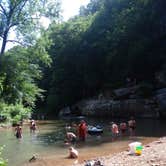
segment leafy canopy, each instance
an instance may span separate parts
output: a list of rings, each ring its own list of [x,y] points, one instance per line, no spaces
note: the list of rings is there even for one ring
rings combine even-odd
[[[14,42],[25,45],[31,45],[35,43],[40,33],[43,28],[41,21],[41,18],[44,17],[48,18],[53,21],[58,20],[57,18],[60,18],[60,0],[50,1],[52,0],[0,0],[0,39],[2,42],[2,44],[0,48],[0,54],[1,56],[4,52],[6,47],[6,43],[9,42]],[[14,32],[16,35],[16,40],[10,39],[11,35],[10,34]]]

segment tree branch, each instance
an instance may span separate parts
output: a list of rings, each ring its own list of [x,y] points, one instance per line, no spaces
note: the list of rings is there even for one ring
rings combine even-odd
[[[1,8],[3,13],[7,16],[6,10],[5,9],[2,4],[0,4],[0,8]]]
[[[7,40],[7,42],[18,43],[20,45],[24,46],[24,44],[19,41],[15,40]]]

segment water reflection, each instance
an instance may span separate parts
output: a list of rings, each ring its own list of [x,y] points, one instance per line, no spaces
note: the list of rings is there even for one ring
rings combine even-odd
[[[66,154],[66,150],[63,144],[65,133],[65,125],[73,122],[78,123],[80,120],[64,120],[66,121],[58,120],[52,121],[42,122],[38,125],[39,131],[34,134],[29,132],[29,126],[23,126],[23,139],[19,140],[15,138],[13,130],[11,129],[0,132],[0,145],[6,145],[5,150],[3,154],[5,158],[9,159],[9,166],[21,166],[23,162],[27,161],[31,158],[33,154],[39,154],[43,155],[48,154],[56,154],[58,151],[58,155],[65,156]],[[100,125],[104,127],[104,134],[100,137],[92,136],[88,136],[86,144],[80,144],[78,148],[83,151],[87,150],[93,147],[99,146],[103,146],[103,144],[107,142],[111,142],[111,136],[109,122],[113,121],[119,124],[122,121],[128,122],[128,119],[98,119],[88,118],[86,120],[89,125]],[[166,135],[166,121],[162,120],[142,119],[136,119],[137,124],[136,135],[143,137],[158,137]],[[130,138],[126,137],[118,140],[118,147]],[[117,147],[117,142],[113,142],[110,148]]]

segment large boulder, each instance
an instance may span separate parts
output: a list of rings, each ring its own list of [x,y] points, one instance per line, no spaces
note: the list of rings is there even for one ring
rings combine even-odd
[[[166,88],[163,88],[156,91],[156,97],[159,107],[159,112],[161,117],[166,118]]]
[[[153,106],[153,101],[145,99],[136,99],[118,100],[104,100],[106,99],[100,100],[96,100],[93,99],[89,100],[85,100],[77,104],[82,113],[82,115],[91,116],[97,116],[116,117],[128,117],[132,115],[136,116],[137,117],[156,118],[158,117],[158,112]]]
[[[136,90],[140,87],[138,86],[133,86],[129,87],[121,88],[113,90],[113,92],[115,96],[115,98],[120,99],[129,97],[131,95],[135,94]]]
[[[69,106],[68,106],[66,107],[65,107],[59,111],[59,115],[60,117],[67,116],[71,114],[71,110]]]

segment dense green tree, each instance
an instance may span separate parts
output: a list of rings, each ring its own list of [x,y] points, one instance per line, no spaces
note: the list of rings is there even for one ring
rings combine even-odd
[[[97,94],[104,88],[113,88],[125,85],[125,81],[126,77],[136,78],[138,82],[145,82],[146,85],[155,83],[155,73],[164,69],[166,63],[165,54],[166,53],[165,46],[166,37],[165,18],[165,11],[166,1],[144,0],[137,1],[129,0],[92,0],[87,6],[80,9],[80,15],[63,24],[56,26],[52,25],[50,38],[52,39],[53,43],[52,47],[48,50],[53,60],[53,64],[49,74],[53,76],[49,78],[50,82],[48,90],[49,91],[47,101],[53,110],[58,110],[66,105],[70,105],[83,98],[93,96]]]
[[[40,22],[41,17],[47,17],[53,20],[57,20],[58,17],[59,19],[60,13],[60,1],[58,0],[53,2],[48,0],[1,0],[0,3],[0,39],[2,42],[2,44],[0,48],[0,54],[1,56],[4,52],[6,47],[7,42],[14,42],[18,44],[29,45],[33,45],[40,33],[40,31],[42,27],[41,20]],[[10,40],[10,37],[11,33],[15,33],[17,35],[16,40]]]
[[[43,90],[38,87],[38,80],[42,78],[42,68],[45,66],[50,66],[51,60],[46,50],[50,45],[50,41],[44,33],[43,36],[39,39],[35,45],[30,47],[26,48],[19,46],[17,46],[6,52],[5,55],[1,57],[1,69],[0,73],[1,83],[1,90],[0,103],[1,109],[0,113],[7,119],[11,121],[13,119],[15,121],[22,119],[25,115],[29,116],[32,107],[33,109],[37,99],[43,97]]]
[[[65,23],[58,25],[52,25],[50,28],[51,33],[50,37],[51,37],[53,43],[49,50],[49,54],[50,54],[53,60],[51,71],[50,71],[52,76],[50,79],[49,90],[49,94],[47,100],[47,102],[49,109],[53,110],[57,110],[63,106],[70,104],[75,102],[75,100],[80,98],[82,91],[82,81],[79,64],[81,58],[79,54],[77,54],[77,50],[79,50],[81,39],[81,37],[90,25],[91,21],[94,17],[90,17],[86,18],[80,18],[73,20],[71,20],[66,23]],[[75,89],[74,91],[72,90]]]
[[[46,19],[49,18],[49,21],[56,23],[61,19],[60,13],[61,1],[59,0],[54,1],[46,0],[0,0],[0,40],[1,44],[0,51],[0,108],[1,106],[0,115],[2,116],[10,122],[15,123],[20,120],[30,115],[32,108],[35,108],[36,100],[43,97],[44,91],[38,85],[39,80],[42,78],[44,67],[49,67],[51,63],[51,59],[47,51],[51,43],[47,33],[45,32],[43,23],[42,22],[42,18]],[[16,46],[6,52],[5,53],[6,44],[9,42],[14,42],[22,46]],[[16,35],[15,39],[10,39],[12,33]]]

